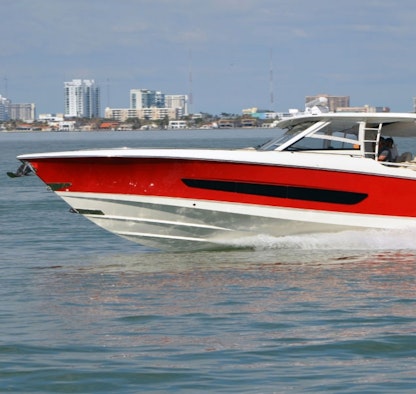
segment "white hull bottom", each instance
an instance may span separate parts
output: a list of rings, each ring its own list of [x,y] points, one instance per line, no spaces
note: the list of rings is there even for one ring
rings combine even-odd
[[[169,251],[181,251],[215,249],[221,249],[232,247],[244,247],[244,240],[263,235],[274,237],[293,235],[339,231],[363,228],[396,229],[415,226],[415,220],[408,218],[316,211],[235,203],[148,196],[66,192],[57,192],[70,206],[102,228],[123,237],[146,246]]]

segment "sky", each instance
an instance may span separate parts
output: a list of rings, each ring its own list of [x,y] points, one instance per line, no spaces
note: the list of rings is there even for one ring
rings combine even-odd
[[[412,0],[110,0],[0,0],[0,94],[16,103],[35,103],[37,113],[62,113],[64,109],[63,95],[65,82],[74,79],[93,79],[100,86],[102,107],[128,108],[130,89],[147,89],[160,91],[166,94],[187,94],[191,96],[189,111],[193,113],[203,112],[213,114],[230,113],[241,114],[242,109],[254,107],[282,112],[292,108],[304,108],[305,96],[324,94],[350,96],[350,106],[387,106],[393,111],[411,112],[416,91],[416,2]]]

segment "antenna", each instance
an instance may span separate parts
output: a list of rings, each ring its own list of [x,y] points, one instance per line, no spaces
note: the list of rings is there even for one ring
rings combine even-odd
[[[107,107],[110,108],[110,82],[108,77],[106,80],[107,100]]]
[[[5,77],[4,78],[4,87],[5,91],[4,92],[5,98],[8,98],[8,80],[7,76]]]
[[[192,113],[193,97],[193,88],[192,69],[192,52],[193,51],[189,50],[189,92],[188,102],[189,104],[189,113]]]
[[[271,108],[269,109],[273,110],[274,108],[274,89],[273,84],[274,86],[273,79],[273,51],[274,50],[270,49],[270,67],[269,80],[270,98],[270,102]]]

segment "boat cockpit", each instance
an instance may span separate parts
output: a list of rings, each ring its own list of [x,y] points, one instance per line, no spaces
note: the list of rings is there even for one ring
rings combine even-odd
[[[297,151],[318,153],[339,154],[362,157],[378,160],[382,149],[381,141],[385,138],[389,138],[393,136],[397,139],[413,136],[412,140],[416,142],[416,133],[405,131],[401,122],[393,122],[388,119],[381,121],[381,117],[373,119],[364,117],[341,116],[337,117],[324,116],[315,118],[307,117],[291,121],[283,121],[278,125],[285,131],[281,136],[262,145],[256,149],[263,151]],[[397,165],[396,163],[410,162],[414,159],[412,153],[408,151],[409,146],[400,147],[407,151],[398,156],[397,145],[391,148],[396,150],[392,160],[382,164]],[[409,124],[416,130],[414,118]],[[408,145],[408,142],[403,142]]]

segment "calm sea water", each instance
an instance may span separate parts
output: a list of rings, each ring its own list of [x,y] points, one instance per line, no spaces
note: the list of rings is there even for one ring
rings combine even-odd
[[[274,239],[260,238],[252,240],[253,250],[170,254],[154,251],[119,238],[95,226],[79,215],[70,214],[67,206],[34,176],[10,179],[5,172],[17,169],[16,154],[95,147],[144,146],[247,146],[269,139],[274,130],[248,130],[161,132],[19,133],[0,133],[0,282],[0,392],[27,393],[300,393],[310,392],[353,393],[383,393],[414,392],[416,380],[416,246],[414,233],[405,232],[371,231]]]

